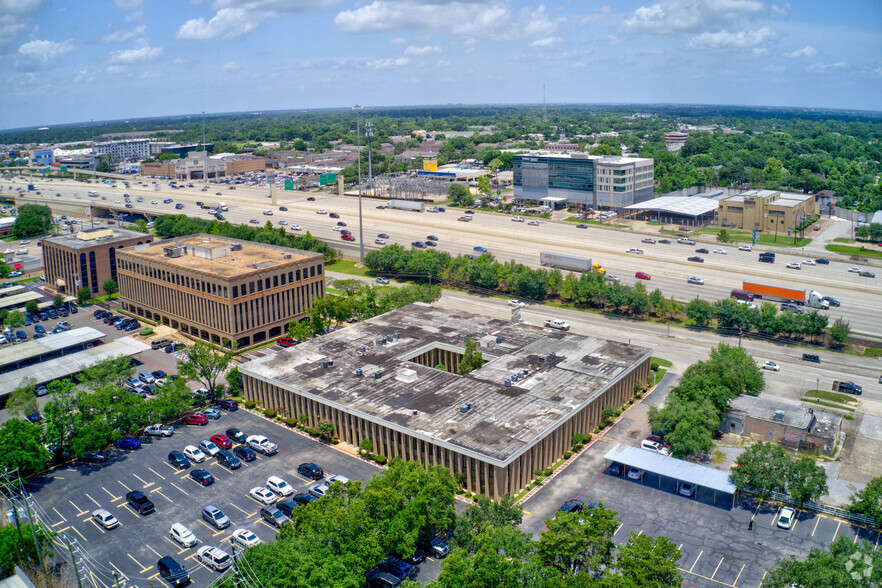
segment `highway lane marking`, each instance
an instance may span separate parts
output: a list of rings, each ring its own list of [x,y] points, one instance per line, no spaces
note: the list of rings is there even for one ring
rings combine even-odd
[[[163,556],[149,545],[150,544],[145,544],[147,548],[151,550],[157,557],[162,558]]]
[[[127,492],[131,492],[131,488],[129,487],[121,481],[119,480],[116,481],[125,488]]]
[[[116,502],[116,501],[121,499],[123,497],[117,497],[105,488],[102,485],[102,489],[112,498],[111,502]]]
[[[146,567],[144,566],[130,554],[127,553],[127,556],[139,566],[143,569],[138,573],[142,574],[148,570],[150,569],[150,567]]]
[[[141,481],[145,488],[152,486],[154,483],[152,482],[148,483],[137,475],[138,474],[131,474],[135,477],[140,481]]]
[[[718,564],[715,569],[714,573],[712,574],[711,579],[715,579],[714,578],[720,566],[724,560],[724,559],[722,556]]]
[[[149,467],[147,468],[153,473],[159,477],[163,480],[165,480],[165,478],[157,472],[151,468]]]
[[[102,505],[99,503],[87,493],[84,494],[97,506],[99,507]]]
[[[172,482],[171,485],[177,489],[181,492],[188,496],[190,495],[185,491]]]
[[[737,575],[735,580],[732,585],[735,586],[737,586],[738,581],[746,565],[747,564],[743,564],[741,569],[739,571],[738,575]]]
[[[88,511],[83,511],[71,501],[69,500],[67,501],[78,511],[77,516],[79,516]]]
[[[692,566],[689,570],[689,573],[692,573],[692,571],[703,553],[703,551],[702,549],[697,557]]]

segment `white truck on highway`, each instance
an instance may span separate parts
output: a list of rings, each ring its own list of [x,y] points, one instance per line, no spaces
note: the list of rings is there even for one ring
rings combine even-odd
[[[570,255],[548,252],[540,252],[540,264],[544,266],[569,270],[573,271],[588,272],[592,270],[592,262],[590,258],[586,258]]]
[[[395,199],[397,200],[389,200],[386,207],[395,209],[408,210],[423,212],[425,211],[425,203],[416,201]]]

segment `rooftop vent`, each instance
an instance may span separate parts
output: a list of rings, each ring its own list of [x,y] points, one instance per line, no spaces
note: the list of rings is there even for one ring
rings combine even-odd
[[[397,340],[400,338],[400,334],[396,332],[395,334],[394,332],[394,339]]]
[[[511,387],[512,381],[511,383],[511,379],[505,379],[504,383],[505,387]]]
[[[785,419],[785,412],[782,410],[776,410],[774,414],[773,419],[776,421],[782,421],[782,423]]]
[[[550,354],[549,352],[548,358],[553,360],[554,359],[556,358],[556,354],[555,352],[551,352]]]
[[[460,337],[460,341],[464,342],[467,337],[465,334],[461,334]]]
[[[415,382],[418,378],[418,374],[415,370],[407,368],[403,368],[398,371],[396,376],[396,380],[407,383]]]
[[[356,368],[355,373],[355,375],[359,377],[363,376],[363,372],[362,368]]]
[[[470,410],[471,406],[471,402],[467,402],[460,405],[460,412],[462,413],[466,413]]]
[[[374,372],[374,378],[376,379],[380,379],[382,375],[382,371],[381,370],[377,370],[379,371]]]
[[[361,353],[365,353],[366,351],[366,347],[363,345],[359,347],[358,351]]]
[[[163,248],[163,250],[165,255],[170,258],[178,258],[182,256],[185,251],[185,247],[175,246],[167,246]]]
[[[292,257],[293,256],[289,253],[285,253],[282,255],[283,259],[291,259]]]
[[[496,344],[501,344],[503,340],[502,337],[496,337],[496,341],[495,339]]]
[[[231,251],[241,251],[242,249],[242,244],[240,243],[232,243],[230,246]]]
[[[380,345],[385,345],[386,341],[386,338],[384,337],[382,338],[377,340],[377,344]]]

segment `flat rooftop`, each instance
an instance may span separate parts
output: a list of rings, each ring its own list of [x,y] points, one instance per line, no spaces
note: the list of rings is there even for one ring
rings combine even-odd
[[[101,227],[99,228],[81,230],[76,233],[47,238],[42,241],[74,249],[93,247],[98,244],[105,245],[140,238],[144,240],[155,238],[151,235],[129,229]]]
[[[628,164],[638,162],[653,162],[653,159],[647,158],[616,156],[605,156],[593,155],[582,152],[566,152],[539,150],[525,151],[511,150],[509,149],[503,151],[513,151],[514,157],[539,157],[550,158],[591,160],[606,164]]]
[[[170,239],[126,250],[119,253],[135,259],[157,262],[177,268],[226,279],[233,279],[268,270],[288,266],[295,266],[307,260],[314,261],[318,258],[323,258],[323,254],[203,234],[198,234]],[[178,249],[177,253],[170,254],[179,256],[169,256],[172,249]]]
[[[238,367],[241,372],[382,425],[501,466],[508,464],[652,355],[648,348],[505,321],[461,311],[447,311],[426,304],[416,303],[281,351],[260,350],[249,355],[250,361]],[[410,360],[434,349],[463,353],[465,335],[478,342],[486,364],[465,377],[423,365]],[[525,376],[505,386],[517,372]],[[468,402],[468,411],[460,410]]]
[[[83,327],[56,334],[50,334],[38,339],[32,339],[16,345],[7,345],[0,356],[0,366],[12,364],[38,356],[57,352],[73,346],[92,342],[104,336],[102,332],[90,327]]]

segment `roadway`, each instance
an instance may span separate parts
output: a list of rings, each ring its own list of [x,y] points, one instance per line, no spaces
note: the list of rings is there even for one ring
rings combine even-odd
[[[685,302],[697,296],[709,300],[725,298],[733,288],[741,288],[743,279],[801,289],[813,289],[842,301],[842,306],[829,309],[830,324],[839,317],[849,321],[854,334],[877,338],[882,331],[882,313],[877,312],[881,289],[879,282],[847,271],[854,263],[837,254],[829,253],[830,265],[802,266],[802,270],[785,269],[787,263],[817,257],[817,252],[779,248],[776,264],[758,263],[758,253],[764,246],[745,253],[730,245],[723,246],[727,254],[701,254],[705,263],[687,262],[701,246],[712,251],[720,247],[709,240],[691,246],[676,244],[642,244],[643,237],[662,238],[654,228],[646,226],[646,234],[589,225],[589,229],[578,229],[572,222],[552,221],[535,226],[512,222],[509,216],[477,211],[472,222],[458,222],[459,212],[452,210],[438,214],[376,208],[378,200],[363,200],[365,250],[382,247],[373,243],[379,232],[391,235],[387,242],[408,245],[414,240],[425,240],[429,234],[439,236],[438,248],[452,254],[475,254],[474,247],[484,246],[501,262],[513,261],[538,268],[539,252],[545,250],[589,257],[628,285],[636,282],[635,271],[645,271],[653,278],[646,285],[649,290],[659,288],[665,296]],[[90,204],[95,216],[127,212],[154,215],[182,213],[209,220],[212,216],[194,205],[197,200],[215,204],[223,200],[230,208],[224,216],[230,223],[264,225],[269,219],[276,227],[281,219],[299,226],[342,251],[344,257],[358,259],[359,242],[344,242],[333,228],[342,219],[358,240],[358,200],[324,193],[275,190],[277,204],[272,204],[268,189],[209,184],[207,192],[200,191],[205,184],[195,183],[193,188],[172,189],[164,182],[158,192],[151,186],[132,184],[130,188],[102,184],[55,180],[35,182],[42,195],[24,194],[26,201],[50,204],[55,212],[87,218]],[[19,180],[0,182],[3,195],[13,195],[8,186],[20,187],[29,181]],[[339,220],[315,213],[320,208],[341,214]],[[705,286],[686,284],[689,275],[703,278]],[[133,209],[124,209],[123,193],[131,194]],[[96,190],[105,200],[86,196],[89,190]],[[630,248],[642,248],[643,255],[625,253]],[[263,216],[262,211],[272,209],[273,216]],[[186,207],[179,211],[173,207],[180,202]],[[873,266],[863,262],[862,268],[876,270]],[[286,212],[277,210],[280,205],[290,209]],[[174,203],[162,203],[172,197]]]

